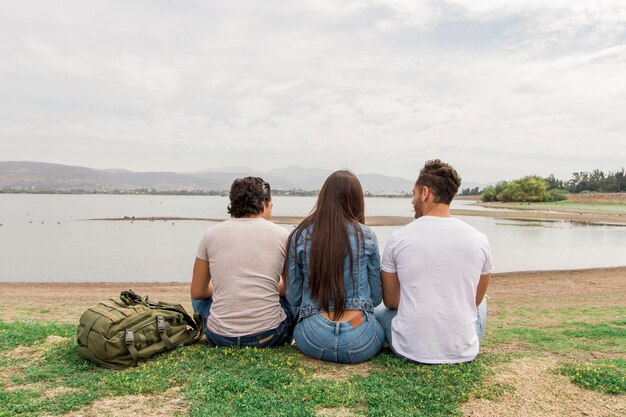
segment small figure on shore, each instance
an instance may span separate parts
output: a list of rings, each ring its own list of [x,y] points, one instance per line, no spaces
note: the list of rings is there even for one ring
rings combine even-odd
[[[287,299],[300,315],[294,331],[294,339],[299,350],[311,357],[332,362],[355,363],[368,360],[381,349],[384,339],[384,331],[373,315],[374,307],[382,302],[382,290],[380,274],[380,259],[376,234],[365,224],[364,195],[358,178],[349,171],[337,171],[330,175],[322,186],[313,212],[296,227],[289,236],[288,255],[284,273],[287,283]]]
[[[194,265],[191,286],[192,305],[195,312],[202,314],[205,320],[205,333],[208,344],[213,346],[268,347],[280,345],[291,340],[294,319],[292,311],[284,298],[285,288],[281,275],[288,231],[270,221],[273,206],[270,185],[259,177],[246,177],[234,180],[230,190],[228,212],[232,218],[208,228],[202,238],[198,248]]]
[[[451,217],[449,207],[460,186],[461,179],[453,167],[439,160],[427,161],[420,173],[413,190],[414,221],[394,232],[385,247],[382,263],[382,276],[384,305],[377,308],[376,315],[385,330],[386,340],[396,355],[416,362],[432,364],[456,363],[471,361],[477,356],[486,323],[487,304],[485,296],[492,270],[491,252],[488,240],[485,235],[457,218]]]

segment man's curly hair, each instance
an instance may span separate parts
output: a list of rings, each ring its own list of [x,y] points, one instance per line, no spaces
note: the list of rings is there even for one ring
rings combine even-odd
[[[437,159],[427,161],[422,169],[416,182],[416,186],[428,186],[432,191],[434,195],[434,203],[443,203],[449,205],[456,194],[461,184],[461,178],[457,172],[452,166]]]
[[[236,179],[231,186],[229,195],[230,201],[228,208],[228,213],[235,218],[240,218],[249,215],[257,215],[263,212],[264,208],[263,204],[271,201],[271,192],[270,185],[261,178],[257,177],[247,177]]]

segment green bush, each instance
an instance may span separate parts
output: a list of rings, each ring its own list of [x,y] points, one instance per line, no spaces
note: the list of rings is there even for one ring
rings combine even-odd
[[[546,180],[537,176],[528,176],[509,182],[500,182],[494,187],[487,187],[480,196],[483,202],[493,201],[508,202],[539,202],[550,201],[550,195],[548,191],[548,186]]]
[[[483,191],[480,196],[481,201],[484,202],[491,202],[496,201],[496,191],[494,186],[487,186]]]
[[[548,191],[548,198],[546,201],[550,202],[554,202],[567,200],[567,194],[568,194],[566,190],[555,189],[551,189],[549,190]]]

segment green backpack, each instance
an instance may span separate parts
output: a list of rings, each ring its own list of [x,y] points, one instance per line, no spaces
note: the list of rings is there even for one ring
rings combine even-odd
[[[106,368],[121,369],[137,365],[138,361],[148,359],[158,353],[171,350],[177,347],[197,342],[203,335],[203,320],[201,315],[196,314],[192,318],[181,305],[162,302],[149,302],[147,297],[141,297],[130,290],[121,292],[120,300],[110,299],[90,308],[82,314],[77,330],[77,339],[79,346],[79,353],[87,359]]]

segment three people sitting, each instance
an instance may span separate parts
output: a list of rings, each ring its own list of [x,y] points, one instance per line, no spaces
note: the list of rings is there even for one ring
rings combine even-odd
[[[200,243],[194,267],[191,289],[193,309],[206,317],[206,340],[212,346],[245,346],[270,347],[294,340],[298,350],[316,359],[345,363],[355,363],[368,360],[386,344],[399,356],[421,363],[454,363],[470,361],[477,355],[486,320],[486,292],[492,268],[489,244],[485,236],[460,220],[450,216],[449,206],[460,185],[460,177],[450,165],[436,160],[427,162],[421,171],[413,191],[414,221],[393,233],[384,250],[382,271],[376,234],[365,225],[364,194],[359,180],[350,171],[338,171],[330,175],[322,187],[313,211],[290,233],[270,221],[272,206],[269,184],[258,178],[249,177],[235,180],[231,188],[229,212],[232,218],[207,229]]]

